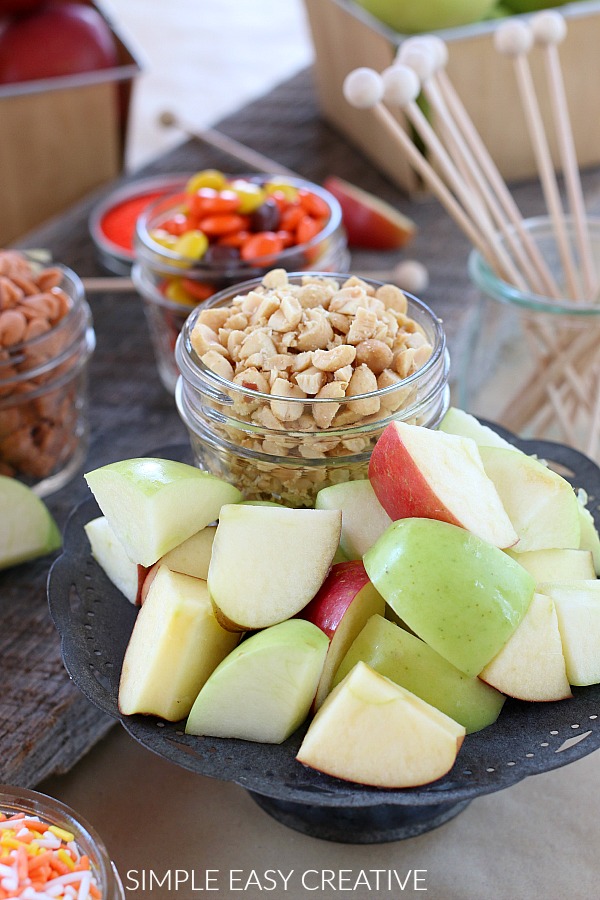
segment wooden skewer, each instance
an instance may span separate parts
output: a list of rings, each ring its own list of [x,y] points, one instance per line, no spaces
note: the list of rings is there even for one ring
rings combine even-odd
[[[567,282],[567,289],[571,298],[581,298],[581,291],[565,228],[565,220],[553,164],[539,107],[527,56],[533,40],[530,29],[518,19],[513,19],[498,28],[495,34],[496,48],[502,53],[512,58],[520,94],[525,111],[525,117],[537,165],[543,192],[553,225],[558,248]]]
[[[173,112],[165,111],[158,116],[159,123],[165,127],[176,128],[188,137],[207,144],[250,167],[266,174],[277,174],[298,177],[297,173],[279,163],[212,128],[197,130],[183,123]]]

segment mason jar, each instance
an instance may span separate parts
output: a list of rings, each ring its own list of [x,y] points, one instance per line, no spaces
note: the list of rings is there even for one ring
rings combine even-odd
[[[0,290],[3,300],[0,316],[0,473],[21,480],[42,496],[59,489],[73,477],[84,460],[88,437],[87,380],[88,363],[96,344],[91,313],[80,277],[63,265],[44,267],[14,251],[4,251],[0,256]]]
[[[153,237],[164,222],[180,214],[186,203],[185,194],[181,191],[167,196],[150,205],[137,221],[135,245],[135,261],[132,271],[132,279],[142,300],[155,355],[159,375],[166,389],[173,393],[179,372],[174,359],[175,342],[187,317],[196,304],[203,304],[214,294],[234,284],[260,276],[273,267],[281,267],[291,271],[307,270],[342,271],[348,266],[350,259],[340,206],[335,197],[319,186],[299,178],[285,177],[284,184],[296,190],[308,190],[327,204],[329,215],[322,230],[306,242],[285,248],[278,253],[245,261],[239,258],[192,259],[184,257],[159,243]],[[257,175],[226,176],[246,180],[259,186],[282,181],[281,176]]]
[[[472,413],[495,421],[523,437],[536,437],[565,442],[596,459],[600,458],[600,310],[598,273],[594,296],[583,299],[568,298],[558,244],[552,222],[546,216],[525,220],[525,225],[549,271],[561,290],[560,296],[552,297],[521,290],[499,277],[477,251],[472,251],[469,261],[469,277],[479,292],[477,305],[469,325],[466,351],[457,365],[458,404]],[[588,224],[592,257],[600,273],[600,220],[590,220]],[[566,218],[566,229],[577,272],[581,272],[574,221]]]
[[[339,401],[309,397],[303,399],[283,398],[227,380],[205,365],[192,344],[192,334],[201,309],[195,310],[186,321],[176,347],[176,361],[181,373],[176,392],[177,410],[188,430],[195,460],[198,466],[236,485],[247,499],[280,501],[289,506],[312,506],[318,491],[327,485],[367,477],[371,450],[384,429],[391,421],[400,420],[433,428],[438,425],[449,404],[448,378],[449,360],[442,323],[427,305],[415,297],[406,294],[408,318],[430,343],[431,353],[424,365],[413,373],[366,394],[351,396]],[[235,296],[247,293],[261,285],[261,278],[221,291],[208,302],[206,308],[228,307]],[[288,276],[290,283],[298,285],[306,278],[322,277],[323,273],[294,273]],[[279,403],[287,405],[282,421],[271,415],[273,408],[280,416]],[[361,279],[376,290],[384,283],[370,279]],[[329,276],[342,284],[351,276],[338,274]]]
[[[118,872],[101,837],[85,819],[65,804],[45,794],[23,788],[0,785],[0,814],[4,814],[7,818],[18,815],[35,818],[45,825],[54,827],[68,833],[63,838],[72,837],[71,849],[78,854],[88,856],[91,875],[103,900],[124,900],[125,894]],[[16,893],[9,896],[22,896]]]

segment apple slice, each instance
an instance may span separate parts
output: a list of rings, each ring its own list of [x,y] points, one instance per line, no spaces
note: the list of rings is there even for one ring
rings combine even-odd
[[[525,551],[520,553],[515,550],[508,549],[505,552],[526,569],[535,578],[536,582],[549,582],[593,579],[595,575],[592,553],[588,550],[568,549],[555,548],[549,549]]]
[[[124,658],[118,695],[119,710],[126,716],[138,713],[153,714],[170,721],[177,721],[188,714],[199,691],[213,670],[237,644],[240,636],[222,628],[215,618],[209,596],[206,582],[186,575],[172,572],[165,566],[160,566],[137,617]]]
[[[596,527],[593,516],[582,500],[578,495],[579,508],[578,510],[580,522],[580,549],[585,549],[590,551],[593,557],[595,572],[600,577],[600,536]]]
[[[239,489],[198,468],[174,461],[154,458],[136,458],[116,462],[89,472],[85,478],[101,509],[132,561],[148,567],[169,551],[216,519],[223,504],[237,502],[242,498]]]
[[[235,504],[222,506],[213,546],[208,576],[208,584],[216,615],[224,627],[239,631],[254,630],[276,624],[297,614],[314,596],[324,581],[337,549],[341,530],[341,511],[335,510],[295,509],[280,507]]]
[[[120,542],[111,528],[106,517],[100,516],[85,524],[84,529],[90,543],[92,555],[110,580],[131,603],[138,603],[142,586],[146,577],[146,569],[131,561]]]
[[[369,478],[379,501],[390,517],[394,520],[410,517],[430,518],[458,525],[497,547],[506,548],[516,543],[517,536],[493,483],[485,472],[476,442],[471,439],[401,422],[391,422],[384,430],[373,450],[369,465]]]
[[[62,541],[60,532],[56,523],[45,504],[30,488],[15,479],[5,476],[0,476],[0,508],[2,512],[0,519],[0,570],[50,553],[60,548]]]
[[[318,627],[307,621],[293,619],[273,626],[251,636],[230,653],[214,671],[199,693],[187,720],[186,733],[239,739],[278,744],[285,740],[300,726],[307,716],[314,698],[328,646],[328,638]]]
[[[316,595],[302,611],[301,617],[317,625],[329,637],[330,643],[313,705],[315,710],[319,708],[330,691],[334,676],[340,663],[350,646],[370,617],[377,613],[383,616],[385,609],[385,602],[369,580],[362,562],[357,560],[334,564]]]
[[[465,674],[475,676],[498,652],[514,631],[523,617],[533,595],[535,582],[530,574],[501,550],[459,527],[430,519],[411,518],[394,522],[364,557],[364,565],[371,581],[394,611],[414,633]]]
[[[479,421],[476,417],[462,409],[450,406],[438,426],[441,431],[459,436],[472,438],[480,446],[495,446],[507,449],[517,449],[491,428]]]
[[[367,622],[348,650],[337,670],[333,683],[334,687],[341,682],[360,660],[380,674],[413,693],[465,727],[467,733],[473,733],[493,723],[498,717],[505,700],[504,696],[475,676],[471,677],[465,675],[421,640],[376,613]]]
[[[583,686],[600,683],[600,581],[596,579],[591,581],[561,583],[539,584],[538,589],[554,601],[566,664],[567,677],[570,685]]]
[[[518,535],[518,543],[512,548],[518,552],[543,549],[564,548],[578,548],[580,544],[580,525],[577,495],[568,481],[536,459],[518,451],[491,447],[481,447],[480,452],[485,470],[495,486],[506,511]]]
[[[480,673],[480,678],[500,691],[514,698],[527,701],[558,701],[572,696],[568,679],[555,605],[550,597],[539,593],[535,593],[527,611],[518,627],[497,655]]]
[[[465,729],[433,706],[379,674],[362,662],[358,662],[342,682],[332,691],[310,725],[296,757],[303,764],[337,778],[385,788],[401,788],[419,786],[436,780],[452,769],[465,734]]]
[[[342,513],[342,527],[340,541],[340,549],[348,560],[362,559],[363,555],[392,522],[377,498],[369,479],[337,483],[321,489],[316,496],[315,507],[319,509],[339,509]]]
[[[390,250],[402,248],[413,238],[416,231],[416,225],[414,221],[401,213],[382,199],[336,176],[328,176],[323,183],[323,187],[335,197],[341,206],[343,223],[349,245],[366,249],[381,250]]]
[[[160,561],[166,565],[173,571],[207,580],[213,542],[216,532],[216,526],[209,525],[203,528],[165,554]]]

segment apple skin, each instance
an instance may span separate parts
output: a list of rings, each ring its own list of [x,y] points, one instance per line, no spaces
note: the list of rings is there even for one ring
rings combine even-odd
[[[381,21],[400,33],[419,33],[466,25],[479,21],[494,7],[496,0],[422,0],[418,3],[413,0],[356,0],[357,3]]]
[[[45,4],[46,0],[0,0],[0,16],[11,15],[21,15],[39,9]]]
[[[109,26],[96,9],[77,3],[59,2],[45,4],[43,8],[12,20],[0,35],[0,83],[4,84],[56,77],[110,68],[118,65],[117,45]]]
[[[417,226],[413,221],[380,198],[336,176],[328,176],[322,185],[337,199],[342,209],[342,219],[349,246],[366,249],[381,250],[389,250],[402,248],[414,237]]]
[[[383,616],[385,611],[385,602],[369,580],[362,561],[354,560],[335,564],[315,596],[299,615],[319,627],[329,637],[330,643],[312,708],[316,711],[322,704],[329,693],[338,667],[349,648],[368,620],[375,614]]]
[[[385,428],[372,451],[368,473],[371,484],[380,503],[392,520],[414,517],[435,519],[462,527],[486,541],[504,549],[516,543],[517,535],[502,504],[494,484],[485,472],[477,444],[473,439],[433,430],[403,422],[393,421]]]
[[[457,526],[431,519],[407,518],[393,523],[363,558],[365,568],[376,589],[413,632],[466,675],[475,676],[498,653],[520,623],[533,596],[536,581],[526,570],[499,549]]]
[[[62,541],[62,537],[56,522],[43,501],[29,488],[15,479],[5,476],[0,476],[0,561],[0,570],[50,553],[60,548]]]

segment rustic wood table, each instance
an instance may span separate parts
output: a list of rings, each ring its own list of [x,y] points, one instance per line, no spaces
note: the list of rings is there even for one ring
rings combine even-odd
[[[47,558],[0,573],[0,669],[3,678],[0,699],[0,782],[31,787],[71,769],[111,728],[114,723],[92,706],[69,680],[61,661],[58,637],[47,613],[45,583],[51,560]],[[431,284],[422,296],[445,322],[452,359],[461,357],[466,321],[476,302],[476,291],[470,286],[467,273],[468,242],[432,198],[408,200],[318,116],[310,75],[307,70],[222,123],[220,130],[316,182],[335,173],[386,198],[415,220],[420,231],[405,253],[427,264]],[[90,368],[90,447],[84,470],[118,459],[146,454],[159,447],[188,440],[172,399],[159,382],[140,299],[133,293],[107,293],[90,296],[98,344]],[[82,277],[107,275],[97,260],[86,224],[92,206],[115,187],[113,183],[21,240],[23,247],[45,247]],[[498,877],[492,893],[483,867],[473,894],[464,888],[450,889],[451,879],[443,879],[447,889],[436,896],[510,897],[586,897],[594,860],[575,858],[568,872],[568,879],[575,878],[574,865],[582,866],[579,886],[554,872],[550,883],[541,871],[519,875],[529,889],[520,894],[513,880],[510,894],[499,885],[504,875],[498,858],[492,865]],[[184,804],[193,778],[133,747],[123,732],[111,737],[111,748],[124,753],[119,785],[125,792],[135,779],[138,766],[146,767],[150,779],[162,778],[165,791]],[[158,173],[189,172],[208,166],[239,172],[236,162],[199,142],[187,142],[119,183]],[[239,834],[240,822],[257,814],[247,797],[239,805],[241,791],[233,786],[209,784],[204,790],[204,803],[211,814],[231,813]],[[542,824],[532,809],[535,825],[529,822],[526,810],[536,789],[526,786],[519,806],[509,798],[502,809],[496,797],[481,800],[494,820],[493,806],[506,824],[512,815],[529,833],[524,845],[540,853],[535,837]],[[65,524],[69,511],[90,494],[81,475],[47,501],[61,526]],[[403,258],[397,254],[355,252],[352,265],[353,270],[386,270]],[[515,196],[525,216],[542,212],[542,199],[536,183],[516,186]],[[87,779],[94,779],[112,751],[103,742],[86,763]],[[300,837],[269,821],[268,827],[291,847],[318,846],[318,842]],[[591,209],[599,205],[600,172],[591,172],[584,177]],[[479,819],[466,825],[473,852],[482,845]],[[408,844],[439,850],[439,836],[426,836]],[[586,759],[573,766],[582,786],[593,765]],[[561,803],[545,809],[544,815],[565,815],[567,784]],[[552,776],[560,789],[562,772],[528,779],[547,787]],[[417,853],[411,862],[405,854],[402,865],[435,866]],[[67,783],[62,796],[82,798],[72,781]],[[383,867],[383,850],[369,858]],[[332,866],[344,864],[339,853],[330,857]],[[58,791],[64,783],[55,778],[49,784]],[[264,864],[278,862],[263,853]],[[103,797],[107,808],[118,801]],[[151,791],[147,803],[158,802]],[[159,801],[168,808],[167,795]],[[577,828],[572,814],[569,827]],[[594,836],[600,838],[596,822]]]

